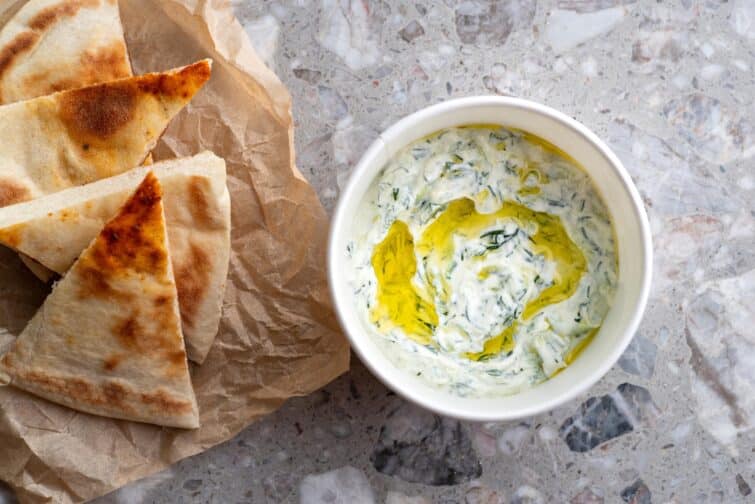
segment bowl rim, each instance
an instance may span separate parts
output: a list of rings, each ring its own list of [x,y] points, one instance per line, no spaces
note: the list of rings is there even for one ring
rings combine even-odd
[[[648,218],[640,195],[630,176],[616,154],[594,133],[580,122],[560,111],[536,102],[520,98],[489,95],[482,95],[447,100],[421,109],[402,118],[380,133],[366,150],[352,171],[346,185],[340,194],[332,218],[328,236],[327,259],[327,272],[330,295],[339,324],[363,364],[387,387],[408,401],[439,414],[464,420],[477,421],[507,421],[519,419],[550,411],[578,396],[594,385],[614,366],[633,338],[644,315],[651,287],[653,258],[652,238]],[[505,107],[520,109],[560,123],[581,136],[604,158],[629,196],[635,220],[639,227],[642,252],[642,272],[639,291],[629,323],[624,327],[622,337],[614,348],[590,374],[563,393],[532,405],[522,407],[506,413],[497,412],[473,411],[454,407],[453,401],[440,404],[400,387],[401,380],[390,376],[372,361],[352,334],[342,312],[343,308],[338,296],[335,281],[340,251],[335,249],[338,235],[347,230],[349,215],[345,215],[345,208],[353,198],[359,180],[366,176],[374,178],[383,165],[377,166],[377,156],[388,147],[388,141],[401,138],[402,148],[420,137],[408,134],[414,126],[449,111],[480,106]],[[453,394],[447,393],[449,399],[456,398]],[[467,122],[461,121],[456,126],[463,126]]]

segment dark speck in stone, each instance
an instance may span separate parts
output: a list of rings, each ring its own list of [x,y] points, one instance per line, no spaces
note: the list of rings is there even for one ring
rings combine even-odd
[[[632,431],[638,423],[652,418],[657,415],[657,410],[647,389],[628,383],[624,383],[619,386],[616,391],[599,398],[593,397],[581,404],[577,413],[564,421],[560,428],[560,434],[571,450],[577,452],[586,452],[607,441]]]
[[[263,502],[289,502],[292,492],[295,487],[298,480],[298,476],[288,471],[281,471],[264,478],[262,483],[265,499],[259,499]],[[251,497],[251,489],[245,497]],[[257,502],[250,499],[249,502]]]
[[[303,430],[299,422],[295,422],[295,424],[294,425],[297,431],[298,435],[301,435],[303,432]]]
[[[573,497],[569,502],[569,504],[604,504],[604,498],[601,496],[594,493],[591,488],[586,488],[580,492]]]
[[[407,482],[438,486],[457,485],[481,477],[482,467],[467,430],[459,421],[441,417],[432,413],[409,404],[404,404],[388,415],[385,425],[381,429],[378,441],[370,458],[377,472],[397,477]]]
[[[425,34],[425,31],[422,25],[415,20],[413,20],[402,29],[399,32],[400,37],[405,41],[409,43]]]
[[[350,380],[349,388],[350,390],[350,394],[351,398],[355,400],[359,400],[361,397],[361,395],[354,381],[355,380]]]
[[[488,1],[478,2],[462,2],[455,8],[454,17],[456,31],[460,41],[464,44],[474,44],[478,46],[500,46],[504,44],[513,30],[530,25],[535,13],[536,2],[525,0],[514,0],[507,2]]]
[[[314,406],[321,406],[329,403],[331,399],[331,393],[325,390],[321,390],[315,394],[314,401]]]
[[[322,77],[322,73],[320,71],[303,68],[296,68],[292,70],[296,77],[305,81],[311,84],[316,84],[320,81]]]
[[[631,485],[622,490],[620,494],[622,500],[629,504],[652,504],[652,496],[649,489],[640,478]]]
[[[424,16],[427,12],[427,8],[423,5],[418,3],[415,6],[416,9],[419,14]]]
[[[744,479],[741,474],[736,474],[736,481],[739,492],[742,496],[749,496],[752,492],[751,488],[747,482]]]
[[[184,482],[183,487],[183,488],[192,492],[197,491],[202,486],[203,482],[201,479],[189,479]]]

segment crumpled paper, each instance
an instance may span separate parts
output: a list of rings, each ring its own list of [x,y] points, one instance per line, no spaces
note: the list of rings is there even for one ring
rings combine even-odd
[[[204,365],[192,367],[192,377],[200,409],[202,427],[192,432],[90,416],[34,397],[11,387],[0,387],[0,477],[16,491],[21,502],[78,502],[94,498],[227,440],[256,419],[278,408],[287,398],[311,393],[348,369],[349,349],[332,312],[325,274],[326,215],[313,190],[295,167],[290,97],[285,87],[256,55],[244,31],[226,0],[120,0],[122,17],[135,74],[181,66],[206,57],[214,59],[212,79],[171,125],[154,152],[156,160],[191,155],[207,148],[226,159],[232,203],[232,250],[223,317],[217,339]],[[47,290],[22,265],[14,253],[0,249],[0,354],[44,300]],[[14,11],[23,1],[8,3]]]

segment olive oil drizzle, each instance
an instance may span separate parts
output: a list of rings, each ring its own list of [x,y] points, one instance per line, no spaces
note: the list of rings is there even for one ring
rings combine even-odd
[[[391,226],[386,236],[381,243],[376,246],[371,262],[377,279],[377,303],[371,313],[372,321],[379,327],[400,327],[407,336],[421,344],[430,344],[434,330],[438,323],[438,317],[433,302],[412,281],[417,269],[413,238],[406,224],[397,219]]]
[[[435,278],[428,273],[425,289],[416,286],[412,280],[417,270],[417,256],[431,264],[442,265],[454,259],[454,235],[473,240],[492,235],[490,229],[507,222],[514,222],[522,229],[536,227],[536,231],[528,236],[533,254],[543,256],[556,265],[553,283],[541,291],[537,297],[526,303],[519,317],[496,336],[486,341],[481,352],[464,354],[471,360],[483,360],[503,352],[512,352],[519,320],[527,320],[549,305],[561,302],[574,294],[587,267],[584,255],[571,239],[557,216],[532,210],[518,203],[507,201],[496,212],[485,214],[478,213],[473,201],[467,198],[460,198],[450,202],[447,206],[424,231],[415,244],[407,225],[399,220],[394,222],[382,242],[378,244],[372,257],[372,264],[378,283],[377,304],[372,311],[373,321],[403,329],[407,336],[422,344],[431,344],[433,333],[438,324],[438,316],[432,298],[440,305],[447,303],[450,289],[445,278]],[[499,235],[489,249],[499,247],[513,235]]]

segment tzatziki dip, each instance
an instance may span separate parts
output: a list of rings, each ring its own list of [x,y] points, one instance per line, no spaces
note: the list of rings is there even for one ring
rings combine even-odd
[[[415,142],[399,151],[378,174],[360,206],[346,251],[348,274],[356,308],[365,329],[395,366],[460,396],[478,397],[510,395],[545,381],[571,363],[599,329],[611,304],[617,284],[617,256],[612,226],[607,209],[586,173],[564,153],[533,135],[489,125],[445,129]]]

